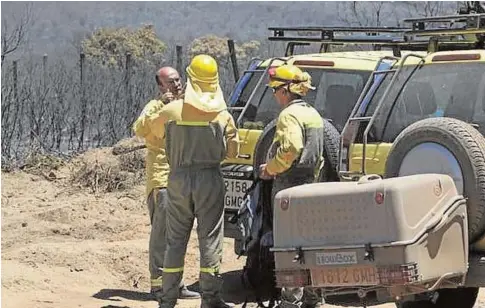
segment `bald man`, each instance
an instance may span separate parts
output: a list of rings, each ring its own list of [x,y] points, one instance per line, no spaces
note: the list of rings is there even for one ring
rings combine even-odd
[[[171,67],[161,67],[158,71],[155,77],[158,85],[161,96],[161,99],[164,104],[167,104],[174,100],[179,99],[183,97],[182,89],[182,85],[179,73],[178,74],[177,70]]]
[[[157,301],[161,300],[163,264],[166,247],[166,222],[167,194],[166,188],[169,169],[165,152],[165,141],[158,138],[153,134],[148,125],[148,120],[150,116],[156,114],[167,104],[175,100],[183,98],[183,89],[179,73],[173,67],[162,67],[158,71],[155,77],[160,93],[158,99],[152,100],[146,105],[141,114],[133,125],[133,129],[137,137],[144,138],[147,149],[146,166],[147,180],[146,189],[147,203],[149,211],[151,227],[149,246],[149,266],[151,282],[151,292]],[[201,298],[199,293],[188,290],[182,280],[180,287],[179,298],[186,299],[190,299]]]

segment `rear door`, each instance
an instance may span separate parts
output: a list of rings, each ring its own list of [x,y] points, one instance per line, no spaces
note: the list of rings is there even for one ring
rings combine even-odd
[[[377,142],[376,131],[373,127],[370,133],[367,145],[365,151],[365,161],[366,173],[370,173],[382,175],[385,166],[385,162],[392,144],[383,142]],[[392,73],[385,75],[375,75],[374,78],[373,84],[364,98],[358,116],[371,116],[373,113],[392,77]],[[352,172],[358,172],[362,170],[364,156],[363,141],[363,136],[365,128],[368,122],[362,122],[359,126],[357,136],[353,144],[350,145],[348,159],[348,170]],[[378,68],[379,71],[391,69],[391,65],[387,62],[383,62]]]

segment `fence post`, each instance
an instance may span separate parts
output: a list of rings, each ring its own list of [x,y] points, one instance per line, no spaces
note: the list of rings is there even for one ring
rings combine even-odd
[[[125,72],[126,104],[126,113],[124,116],[125,120],[128,122],[133,118],[136,111],[133,105],[132,98],[132,90],[130,86],[130,82],[132,73],[132,56],[130,52],[126,52]],[[129,134],[131,126],[131,123],[128,123],[128,128],[127,129]]]
[[[174,49],[170,47],[170,57],[171,65],[172,67],[176,67],[176,58],[175,58],[176,56],[175,49]]]
[[[85,89],[84,76],[84,69],[85,55],[82,51],[80,54],[80,79],[81,101],[81,118],[80,137],[78,141],[78,151],[82,149],[83,147],[84,135],[85,131],[86,113]]]
[[[233,74],[235,82],[236,84],[239,78],[239,73],[236,55],[234,43],[235,42],[231,39],[227,40],[230,56],[231,61],[233,70]]]
[[[47,54],[44,54],[43,57],[43,83],[44,91],[47,85],[47,61],[48,57]]]
[[[22,109],[23,103],[18,101],[18,71],[17,60],[14,60],[12,69],[13,71],[13,88],[14,102],[14,106],[16,105],[20,105],[20,109]],[[10,157],[11,153],[11,147],[12,146],[8,146],[8,151],[9,152],[5,153],[7,157]],[[22,119],[19,126],[19,133],[22,134]],[[21,113],[19,117],[23,117],[23,113]],[[15,126],[11,129],[15,130]],[[11,145],[11,139],[10,141],[10,145]],[[19,145],[17,145],[18,149]],[[18,139],[21,140],[21,138]]]
[[[130,82],[132,71],[132,64],[131,53],[129,52],[126,53],[125,70],[125,77],[126,97],[127,102],[126,100],[128,106],[131,106],[131,93]]]
[[[18,71],[17,60],[14,60],[13,63],[13,82],[14,100],[16,104],[18,101]]]
[[[182,60],[182,46],[178,45],[176,45],[176,68],[179,73],[183,75]]]

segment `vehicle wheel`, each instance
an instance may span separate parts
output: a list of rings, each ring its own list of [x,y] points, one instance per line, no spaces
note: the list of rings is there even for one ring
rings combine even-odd
[[[333,124],[327,119],[323,119],[324,128],[323,132],[324,144],[324,159],[325,161],[324,166],[320,173],[318,182],[332,182],[339,181],[338,171],[337,169],[339,164],[340,134]]]
[[[452,177],[459,192],[467,198],[468,226],[469,239],[472,244],[485,232],[485,139],[478,131],[470,125],[460,120],[449,118],[432,118],[419,121],[409,126],[398,135],[391,149],[386,163],[385,178],[426,173],[448,174]]]
[[[458,307],[463,308],[473,308],[475,304],[478,294],[479,288],[472,287],[470,288],[444,289],[438,291],[439,295],[435,304],[430,301],[426,301],[406,302],[399,305],[395,305],[399,308],[454,308]]]
[[[255,178],[257,178],[259,174],[259,166],[265,163],[267,159],[268,155],[268,151],[273,141],[276,129],[277,119],[274,119],[266,125],[257,142],[255,146],[255,149],[253,163],[253,173]]]
[[[324,167],[320,174],[319,182],[339,181],[337,169],[339,161],[340,134],[336,128],[327,120],[323,118],[323,126],[324,124],[323,135],[324,149],[323,154],[325,161]],[[257,177],[260,165],[266,161],[268,156],[268,151],[272,143],[276,129],[277,118],[268,124],[264,129],[257,142],[255,148],[255,153],[253,163],[254,176]]]

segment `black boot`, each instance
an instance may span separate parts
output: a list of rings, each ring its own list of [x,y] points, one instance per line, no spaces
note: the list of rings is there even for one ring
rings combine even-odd
[[[236,306],[232,303],[227,303],[221,299],[219,297],[218,299],[206,300],[203,299],[201,304],[201,308],[232,308]]]
[[[322,303],[320,302],[315,304],[310,304],[302,303],[301,308],[318,308],[322,307]]]
[[[190,291],[186,286],[182,286],[180,289],[179,295],[179,299],[198,299],[201,297],[199,293],[194,291]]]
[[[161,287],[158,288],[152,287],[150,291],[150,299],[159,302],[161,298],[162,291]]]

